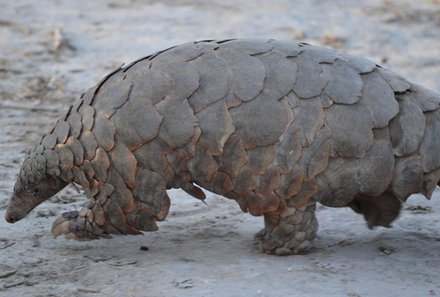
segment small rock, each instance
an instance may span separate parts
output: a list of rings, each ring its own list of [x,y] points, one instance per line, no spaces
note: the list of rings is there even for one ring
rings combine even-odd
[[[415,214],[424,214],[432,212],[432,207],[428,206],[414,205],[410,205],[405,208],[405,210],[408,210]]]
[[[39,217],[46,217],[44,218],[56,216],[56,214],[54,210],[50,209],[48,210],[43,210],[37,211],[36,215],[37,219]]]
[[[192,288],[193,286],[192,280],[190,279],[186,279],[179,281],[175,281],[175,286],[178,288],[185,289]]]
[[[390,255],[396,251],[396,249],[392,247],[386,246],[381,246],[377,249],[379,249],[381,255]]]

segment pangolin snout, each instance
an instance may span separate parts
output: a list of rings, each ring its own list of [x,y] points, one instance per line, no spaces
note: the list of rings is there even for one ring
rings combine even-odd
[[[9,204],[5,214],[5,220],[9,223],[14,223],[22,219],[23,217],[24,216],[20,214],[20,211],[17,211],[17,208],[14,202],[15,202],[14,196],[9,200]]]
[[[5,220],[9,223],[14,223],[18,221],[20,219],[15,216],[14,215],[6,214],[5,216]]]

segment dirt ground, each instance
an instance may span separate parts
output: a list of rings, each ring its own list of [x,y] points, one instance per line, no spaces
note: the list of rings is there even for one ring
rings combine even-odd
[[[172,205],[170,215],[157,232],[138,236],[120,236],[113,239],[88,242],[76,242],[51,238],[50,224],[62,212],[81,207],[85,200],[75,189],[69,188],[36,209],[25,219],[13,225],[0,220],[0,296],[271,296],[440,296],[440,191],[436,192],[431,202],[417,195],[409,199],[393,228],[369,230],[362,218],[348,209],[317,208],[320,228],[314,249],[307,255],[281,257],[262,255],[253,241],[253,234],[263,226],[263,220],[242,213],[235,202],[209,193],[206,206],[178,190],[171,191]],[[336,47],[349,53],[363,55],[401,74],[410,80],[440,91],[440,0],[337,0],[331,1],[309,0],[236,1],[232,0],[72,0],[0,0],[0,216],[2,218],[23,156],[79,95],[115,67],[169,46],[193,40],[238,37],[263,37],[305,41],[314,44]]]

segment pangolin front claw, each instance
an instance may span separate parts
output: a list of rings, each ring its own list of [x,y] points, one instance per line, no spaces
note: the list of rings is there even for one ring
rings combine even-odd
[[[72,239],[76,240],[83,241],[101,238],[111,238],[111,236],[105,232],[93,222],[91,223],[87,222],[86,217],[81,217],[78,211],[71,211],[63,213],[59,218],[57,218],[54,222],[52,226],[52,233],[55,239],[62,234],[67,239]]]
[[[52,234],[54,238],[56,238],[60,235],[63,234],[67,234],[69,231],[69,223],[70,225],[69,219],[64,216],[64,213],[63,215],[59,217],[53,222],[52,227]]]

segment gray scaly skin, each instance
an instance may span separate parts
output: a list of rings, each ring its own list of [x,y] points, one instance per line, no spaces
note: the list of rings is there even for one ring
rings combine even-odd
[[[403,201],[414,192],[430,197],[440,178],[440,96],[384,69],[369,60],[306,44],[271,40],[226,40],[194,42],[174,47],[141,59],[112,73],[83,95],[41,140],[24,160],[5,218],[11,223],[20,220],[31,210],[73,181],[83,187],[90,203],[80,211],[65,213],[54,222],[52,234],[80,240],[108,237],[112,234],[135,234],[157,230],[156,221],[165,220],[170,204],[166,189],[179,188],[202,201],[206,197],[198,186],[237,201],[242,210],[256,216],[264,215],[265,228],[257,234],[265,253],[288,254],[303,252],[310,248],[318,227],[315,212],[316,202],[335,207],[347,206],[364,215],[369,226],[388,226],[398,215]]]

